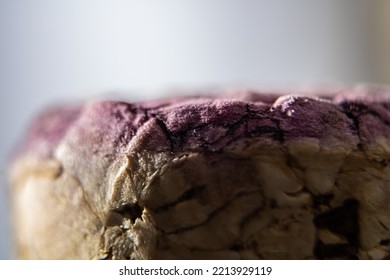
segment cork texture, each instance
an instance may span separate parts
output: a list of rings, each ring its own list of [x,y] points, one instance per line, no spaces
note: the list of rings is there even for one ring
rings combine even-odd
[[[386,90],[353,88],[330,94],[317,93],[318,97],[292,93],[285,95],[255,93],[194,97],[182,97],[139,103],[112,101],[95,101],[80,106],[55,108],[42,114],[31,126],[15,155],[10,168],[10,180],[18,257],[29,259],[385,259],[390,257],[390,99]]]

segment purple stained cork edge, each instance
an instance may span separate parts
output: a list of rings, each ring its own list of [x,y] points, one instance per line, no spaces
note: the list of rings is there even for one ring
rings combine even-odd
[[[136,145],[138,149],[149,152],[207,151],[218,152],[238,140],[244,138],[266,137],[282,143],[292,139],[313,138],[325,141],[353,142],[357,149],[365,149],[379,138],[390,139],[390,91],[354,88],[343,90],[333,94],[321,94],[304,96],[292,92],[286,95],[254,93],[195,97],[182,97],[135,103],[115,101],[98,101],[78,106],[65,106],[51,109],[41,114],[33,123],[17,152],[16,157],[27,154],[40,158],[52,158],[55,149],[63,140],[76,135],[78,139],[74,145],[83,145],[92,153],[112,154],[125,152],[131,140],[137,135]]]

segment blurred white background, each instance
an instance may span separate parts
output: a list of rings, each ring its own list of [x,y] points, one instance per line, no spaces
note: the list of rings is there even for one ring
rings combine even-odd
[[[387,17],[390,11],[390,1],[330,0],[326,1],[300,0],[289,1],[275,0],[264,1],[238,0],[186,0],[145,1],[137,0],[69,0],[63,1],[41,0],[0,0],[0,155],[0,258],[10,258],[10,236],[6,194],[6,182],[7,158],[21,137],[32,117],[44,107],[54,103],[92,98],[105,92],[128,92],[123,95],[130,100],[150,99],[165,91],[173,88],[194,89],[233,86],[281,86],[312,84],[390,83],[390,23]]]

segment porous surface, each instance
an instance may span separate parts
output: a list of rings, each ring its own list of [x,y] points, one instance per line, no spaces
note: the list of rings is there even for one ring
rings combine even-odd
[[[16,240],[19,258],[32,259],[381,259],[390,258],[390,100],[385,90],[352,88],[329,94],[316,93],[322,98],[291,93],[283,96],[249,92],[226,96],[181,97],[142,103],[131,103],[115,101],[97,101],[74,107],[62,107],[43,113],[30,128],[12,163],[10,177]]]

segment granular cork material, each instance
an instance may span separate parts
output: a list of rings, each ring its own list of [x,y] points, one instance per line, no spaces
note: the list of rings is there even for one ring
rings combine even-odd
[[[385,259],[390,257],[390,93],[384,90],[351,88],[331,94],[304,95],[291,93],[284,95],[253,93],[176,98],[136,103],[113,101],[96,101],[77,106],[65,106],[44,112],[31,126],[11,163],[10,179],[16,242],[19,258],[28,259]]]

